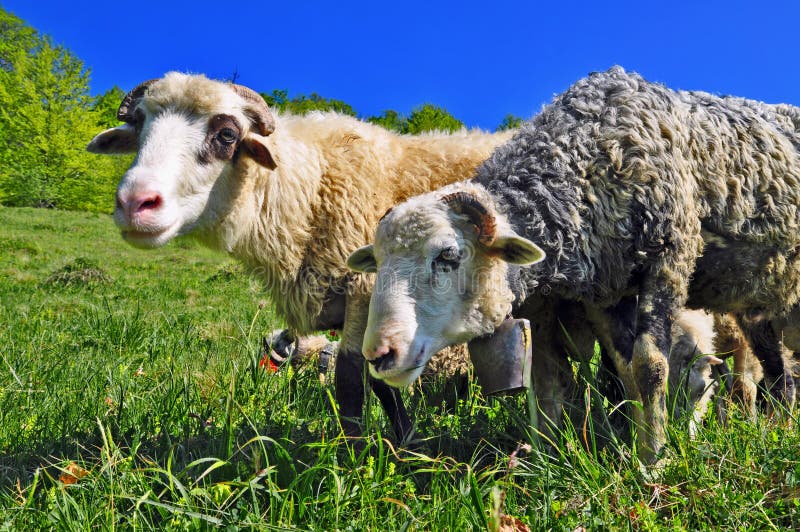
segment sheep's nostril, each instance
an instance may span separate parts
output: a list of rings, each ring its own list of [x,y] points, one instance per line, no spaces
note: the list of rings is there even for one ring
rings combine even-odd
[[[135,212],[141,212],[147,210],[156,209],[161,206],[162,200],[159,195],[155,195],[155,196],[144,198],[136,208]]]
[[[367,361],[374,366],[377,371],[384,371],[389,369],[394,366],[396,356],[396,352],[393,348],[389,348],[387,352],[377,358]]]

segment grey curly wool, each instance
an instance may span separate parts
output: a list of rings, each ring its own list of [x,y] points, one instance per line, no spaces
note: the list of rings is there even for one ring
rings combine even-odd
[[[606,72],[592,74],[569,87],[480,167],[473,182],[484,186],[494,198],[497,208],[520,234],[543,248],[547,255],[542,264],[520,271],[521,286],[528,294],[544,284],[565,299],[578,300],[607,313],[603,318],[608,342],[619,346],[615,362],[629,374],[627,388],[638,389],[645,408],[643,423],[652,435],[646,447],[655,452],[663,441],[663,391],[666,369],[662,355],[669,344],[663,330],[688,297],[689,306],[722,312],[731,311],[757,313],[765,320],[784,315],[800,300],[800,134],[797,108],[698,92],[673,91],[615,66]],[[620,300],[631,295],[639,295],[638,307],[614,326]]]
[[[604,73],[595,73],[573,85],[501,147],[479,168],[476,180],[495,196],[517,230],[546,250],[545,269],[551,281],[570,280],[569,296],[607,305],[614,302],[628,288],[634,272],[665,251],[681,257],[669,260],[667,267],[676,295],[684,297],[694,258],[702,251],[701,226],[710,233],[744,242],[774,242],[786,250],[784,264],[774,266],[785,274],[798,260],[794,248],[800,241],[798,209],[800,202],[800,134],[794,129],[800,110],[786,105],[773,106],[739,98],[719,97],[700,92],[676,92],[615,67]],[[736,276],[737,289],[752,287],[754,293],[738,296],[762,302],[762,310],[780,314],[800,298],[799,275],[777,282],[742,283]]]

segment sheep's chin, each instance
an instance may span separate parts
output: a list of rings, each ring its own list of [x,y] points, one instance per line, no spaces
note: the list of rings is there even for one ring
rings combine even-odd
[[[121,235],[124,240],[133,246],[138,248],[149,249],[160,247],[166,244],[178,234],[179,224],[174,224],[162,230],[154,231],[121,230]]]
[[[391,386],[398,388],[403,388],[412,384],[422,374],[425,365],[404,370],[390,372],[390,374],[375,372],[374,368],[370,367],[371,374],[376,378],[382,380]]]

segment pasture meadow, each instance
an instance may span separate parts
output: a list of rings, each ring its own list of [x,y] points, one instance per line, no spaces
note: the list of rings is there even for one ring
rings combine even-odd
[[[449,530],[572,530],[797,529],[800,525],[800,430],[788,412],[775,422],[762,416],[750,423],[734,409],[725,427],[711,415],[695,441],[688,439],[685,418],[671,424],[666,458],[660,468],[642,469],[631,456],[624,431],[615,430],[620,413],[590,386],[596,365],[576,366],[576,407],[589,405],[590,415],[578,416],[549,445],[529,430],[526,396],[485,400],[473,382],[458,397],[449,383],[432,381],[406,395],[417,422],[419,445],[410,450],[397,447],[376,400],[368,401],[365,444],[355,446],[341,438],[336,418],[331,374],[321,381],[315,364],[272,373],[260,363],[261,337],[281,325],[257,286],[234,261],[183,238],[160,250],[139,251],[122,242],[109,215],[0,206],[0,528],[12,530],[158,529]]]

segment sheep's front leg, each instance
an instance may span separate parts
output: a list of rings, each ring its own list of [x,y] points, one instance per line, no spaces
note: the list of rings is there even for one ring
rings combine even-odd
[[[587,305],[587,315],[592,323],[594,331],[614,365],[624,388],[626,399],[641,402],[643,408],[634,408],[632,414],[635,427],[640,459],[644,462],[653,462],[664,444],[667,413],[666,408],[666,394],[668,370],[668,358],[671,340],[671,311],[663,295],[653,296],[643,293],[638,297],[625,297],[616,305],[603,310]]]
[[[540,411],[539,418],[539,430],[544,434],[554,443],[558,443],[558,435],[563,424],[563,419],[565,412],[565,401],[572,397],[575,385],[572,369],[566,354],[558,351],[555,339],[555,332],[551,329],[538,334],[532,333],[535,340],[533,346],[533,362],[532,374],[533,386]]]
[[[571,417],[579,411],[582,417],[586,413],[571,407],[577,404],[578,388],[569,356],[579,360],[590,360],[594,350],[595,334],[586,327],[587,316],[581,304],[555,298],[537,295],[528,299],[523,306],[515,311],[515,315],[529,319],[531,325],[533,360],[531,371],[534,391],[539,410],[538,421],[538,429],[550,442],[557,443],[561,432],[565,415]]]
[[[362,435],[361,419],[363,414],[365,369],[364,358],[360,350],[345,349],[341,348],[336,360],[334,384],[336,401],[338,406],[342,428],[346,436],[357,437]],[[412,434],[412,423],[404,405],[402,397],[398,389],[389,386],[382,381],[374,379],[370,376],[366,376],[372,390],[378,398],[391,423],[396,436],[401,443],[405,443]]]
[[[335,397],[338,408],[340,422],[345,436],[350,437],[358,437],[362,435],[361,421],[364,401],[364,360],[361,352],[344,349],[341,347],[335,363],[334,386]]]
[[[538,429],[554,444],[558,442],[559,429],[562,427],[566,401],[572,398],[575,387],[575,383],[572,367],[567,356],[568,351],[558,339],[563,335],[554,303],[546,298],[535,298],[517,313],[527,317],[531,324],[533,359],[532,375],[533,387],[540,412]]]
[[[413,424],[404,404],[399,390],[386,384],[385,382],[369,377],[372,390],[378,398],[385,412],[390,419],[394,433],[398,441],[404,445],[408,444],[413,436]]]
[[[767,320],[750,320],[741,315],[737,315],[736,319],[753,352],[761,362],[764,372],[764,379],[765,387],[776,400],[790,408],[794,403],[795,395],[795,383],[789,366],[783,355],[783,345],[771,322]]]
[[[335,369],[334,389],[343,430],[346,436],[354,437],[362,434],[361,422],[364,402],[365,362],[361,349],[368,313],[369,295],[348,297],[345,321]],[[396,436],[400,442],[406,442],[412,432],[412,424],[399,391],[368,375],[366,377],[372,390],[378,398],[384,410],[389,417]]]
[[[635,328],[637,312],[637,297],[623,297],[615,306],[604,309],[600,309],[591,305],[586,305],[586,312],[594,332],[602,346],[601,355],[607,359],[611,359],[616,375],[622,383],[623,393],[618,394],[617,383],[612,380],[604,384],[604,391],[610,391],[612,395],[608,397],[616,404],[624,399],[641,402],[641,397],[632,368],[631,360],[635,338]],[[646,429],[646,425],[641,408],[632,408],[632,417],[638,433]],[[606,359],[603,363],[611,367]]]
[[[714,314],[715,347],[719,353],[732,353],[734,361],[732,384],[729,388],[731,398],[739,403],[747,414],[752,418],[756,415],[757,386],[748,371],[748,360],[750,356],[750,348],[742,329],[738,324],[736,318],[729,314]]]
[[[666,396],[668,373],[668,357],[671,346],[672,313],[675,306],[675,298],[668,288],[660,287],[652,290],[640,292],[637,308],[636,331],[631,358],[631,372],[642,401],[642,424],[638,427],[637,436],[640,458],[644,463],[654,462],[666,441],[666,427],[667,419]]]

